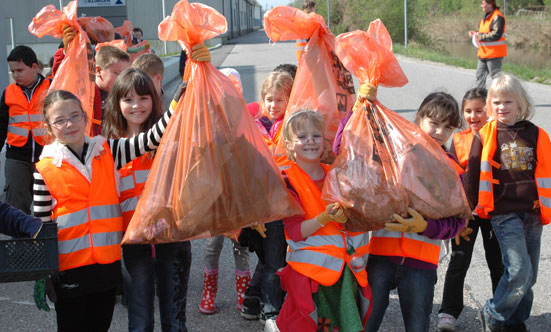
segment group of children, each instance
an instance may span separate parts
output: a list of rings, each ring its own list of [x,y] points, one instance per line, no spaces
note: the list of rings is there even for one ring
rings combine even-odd
[[[248,243],[256,242],[259,261],[251,280],[247,251],[235,242],[237,307],[244,319],[264,319],[266,331],[377,331],[383,319],[392,289],[397,289],[406,331],[428,331],[442,240],[456,237],[446,278],[438,328],[451,332],[463,307],[462,290],[478,228],[482,231],[486,256],[491,273],[494,296],[484,305],[481,316],[485,331],[525,331],[533,298],[532,287],[536,280],[542,229],[551,219],[551,165],[546,153],[551,147],[547,133],[528,121],[534,110],[520,81],[509,74],[495,78],[488,93],[483,89],[469,90],[463,99],[462,111],[453,97],[445,92],[430,93],[421,103],[414,122],[443,148],[462,121],[461,110],[469,127],[453,137],[449,157],[467,170],[463,175],[467,197],[476,216],[471,222],[451,216],[431,221],[410,208],[408,218],[397,215],[381,229],[370,232],[345,232],[346,215],[340,205],[320,199],[324,180],[331,166],[321,163],[326,151],[324,121],[316,110],[302,109],[284,119],[294,80],[294,71],[287,66],[276,68],[262,84],[260,102],[253,118],[271,151],[281,142],[286,146],[287,156],[274,156],[276,162],[286,161],[282,172],[287,188],[306,213],[253,227]],[[56,221],[58,225],[59,272],[52,274],[58,331],[108,331],[112,319],[117,287],[122,281],[128,308],[129,330],[152,330],[155,288],[159,296],[162,331],[186,331],[185,305],[191,260],[190,241],[155,245],[120,245],[120,241],[143,190],[157,148],[173,110],[162,103],[163,62],[153,54],[143,55],[131,64],[127,54],[112,46],[103,46],[96,54],[97,104],[93,119],[89,119],[77,96],[62,90],[47,92],[50,81],[38,74],[36,54],[27,46],[17,46],[7,59],[15,82],[6,88],[2,97],[0,115],[0,141],[7,139],[6,184],[7,202],[28,213],[31,205],[30,192],[34,192],[34,214],[44,222]],[[220,248],[223,237],[209,239],[205,255],[204,292],[199,310],[207,314],[214,313]],[[374,100],[377,88],[367,84],[359,88],[358,101]],[[211,61],[202,44],[190,54],[191,61]],[[36,235],[40,228],[31,223],[22,234]],[[47,134],[56,139],[46,146]],[[89,123],[97,124],[87,133]],[[348,116],[340,125],[344,129]]]

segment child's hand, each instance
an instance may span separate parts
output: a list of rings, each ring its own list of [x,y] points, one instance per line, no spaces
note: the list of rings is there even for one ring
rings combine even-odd
[[[211,62],[211,58],[210,53],[208,49],[203,43],[195,44],[192,48],[191,57],[193,61],[202,62]]]
[[[369,83],[365,83],[360,86],[360,87],[358,91],[357,98],[353,109],[354,109],[365,100],[367,99],[367,100],[371,101],[375,100],[377,89],[377,87]]]
[[[465,227],[460,233],[455,236],[455,242],[459,247],[461,238],[461,236],[464,240],[469,241],[470,241],[470,237],[469,236],[473,231],[473,229],[468,227]]]
[[[267,229],[266,228],[265,224],[257,224],[259,225],[254,225],[250,227],[255,230],[259,233],[262,238],[266,238],[266,234],[265,233]]]
[[[385,223],[385,229],[391,231],[403,232],[412,233],[420,233],[424,231],[427,227],[427,221],[414,209],[408,207],[408,213],[413,217],[405,219],[397,214],[392,215],[397,222],[398,223]]]
[[[62,39],[64,47],[64,51],[68,50],[67,49],[68,44],[73,40],[76,35],[76,33],[75,29],[71,26],[67,24],[63,26],[62,31]]]
[[[341,206],[337,203],[333,203],[326,206],[326,210],[319,214],[317,217],[318,222],[324,227],[328,222],[332,221],[343,224],[347,222],[347,218]]]

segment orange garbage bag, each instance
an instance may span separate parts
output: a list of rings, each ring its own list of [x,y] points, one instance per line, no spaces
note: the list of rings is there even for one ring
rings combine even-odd
[[[119,34],[122,38],[128,47],[132,45],[132,35],[131,35],[133,28],[132,22],[128,20],[124,20],[123,24],[119,27],[115,28],[115,32]]]
[[[145,40],[133,46],[128,46],[127,50],[125,51],[129,54],[131,63],[138,57],[141,55],[146,53],[150,53],[150,46],[149,41]]]
[[[326,179],[322,194],[323,199],[329,202],[339,202],[344,208],[349,220],[345,227],[350,230],[369,230],[382,228],[385,222],[391,221],[394,213],[406,215],[408,206],[414,208],[426,218],[434,220],[452,216],[467,218],[472,217],[463,189],[461,181],[451,160],[440,146],[417,126],[384,106],[376,99],[372,102],[366,101],[356,108],[344,130],[341,151]],[[392,52],[392,42],[386,29],[380,20],[376,20],[371,23],[368,32],[356,31],[339,35],[336,40],[338,56],[346,67],[363,83],[393,87],[402,86],[407,83],[407,79]]]
[[[95,63],[89,38],[77,21],[77,1],[71,1],[67,6],[63,8],[63,12],[57,9],[52,5],[48,5],[41,9],[32,20],[28,27],[29,32],[39,38],[47,35],[57,38],[62,38],[62,28],[67,24],[73,26],[76,31],[76,36],[68,45],[65,53],[65,57],[61,63],[54,77],[50,86],[49,91],[58,90],[66,90],[71,92],[79,98],[85,111],[91,120],[93,117],[93,110],[95,75]],[[86,132],[89,132],[91,124],[90,121],[87,126]]]
[[[106,46],[113,46],[118,48],[126,52],[127,50],[127,46],[124,40],[122,39],[117,39],[119,40],[114,40],[106,42],[96,44],[95,51],[96,49],[96,53],[101,47]]]
[[[94,17],[78,17],[77,21],[87,33],[92,43],[96,44],[110,41],[114,40],[114,34],[115,30],[111,22],[104,18],[100,16],[96,16]]]
[[[123,243],[164,243],[233,233],[232,231],[257,223],[267,222],[302,213],[301,209],[287,191],[282,177],[261,135],[256,128],[242,97],[230,80],[210,63],[190,61],[183,76],[189,81],[185,95],[180,100],[163,136],[141,198],[123,239]],[[214,9],[202,4],[179,1],[175,6],[171,15],[159,24],[159,36],[161,40],[178,40],[188,51],[196,44],[225,32],[227,25],[224,17]]]
[[[325,24],[323,17],[315,13],[306,13],[296,8],[285,6],[278,6],[267,12],[264,16],[264,25],[267,36],[274,42],[287,40],[308,39],[307,44],[299,61],[296,75],[286,111],[285,118],[302,108],[308,108],[320,112],[326,124],[326,131],[324,135],[326,142],[326,151],[331,151],[331,147],[338,128],[340,121],[353,105],[355,101],[355,95],[354,86],[351,74],[342,64],[335,52],[335,38]],[[286,156],[285,143],[281,139],[275,151],[276,158]]]

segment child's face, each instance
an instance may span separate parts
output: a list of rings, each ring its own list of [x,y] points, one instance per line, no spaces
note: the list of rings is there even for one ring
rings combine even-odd
[[[448,121],[444,121],[433,119],[429,117],[426,117],[420,120],[419,126],[421,130],[430,136],[442,147],[448,140],[452,134],[456,127],[451,126]]]
[[[84,113],[79,104],[73,100],[61,100],[52,104],[47,111],[47,128],[52,135],[60,142],[77,151],[80,150],[84,142],[86,123]]]
[[[147,120],[150,115],[152,111],[152,95],[138,95],[133,88],[128,94],[119,100],[119,104],[123,117],[127,120],[128,128],[133,132],[138,132],[142,124]]]
[[[24,87],[28,87],[34,84],[37,80],[39,71],[38,64],[33,63],[31,67],[27,66],[26,64],[21,61],[9,61],[8,64],[13,78],[16,83]]]
[[[284,94],[278,91],[269,91],[265,96],[263,101],[264,107],[268,114],[271,120],[278,120],[284,117],[287,104],[287,99]]]
[[[96,83],[98,87],[102,90],[106,92],[110,91],[116,79],[121,72],[130,67],[130,63],[126,61],[119,61],[112,64],[105,68],[101,68],[100,66],[96,66]]]
[[[515,124],[518,120],[520,109],[518,102],[510,95],[498,93],[490,97],[490,106],[493,112],[497,116],[497,120],[505,124],[510,126]]]
[[[323,153],[324,143],[323,133],[319,130],[311,123],[307,122],[300,128],[294,133],[292,142],[288,142],[288,148],[295,157],[295,161],[300,162],[300,161],[307,162],[319,162]]]
[[[485,102],[478,98],[474,99],[466,100],[464,104],[463,114],[466,121],[471,130],[475,132],[479,131],[487,122],[488,118],[485,108]]]

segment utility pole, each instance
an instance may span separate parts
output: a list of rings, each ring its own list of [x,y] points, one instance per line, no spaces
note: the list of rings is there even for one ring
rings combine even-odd
[[[327,27],[330,28],[330,0],[327,0],[327,11],[328,15],[326,16],[328,16],[327,21]]]
[[[404,45],[407,49],[408,45],[408,34],[407,15],[407,0],[404,0]]]

